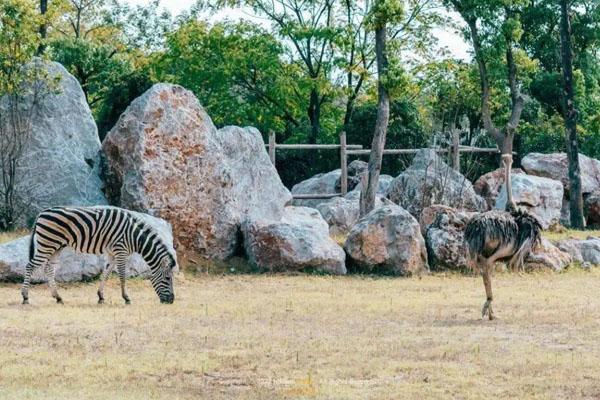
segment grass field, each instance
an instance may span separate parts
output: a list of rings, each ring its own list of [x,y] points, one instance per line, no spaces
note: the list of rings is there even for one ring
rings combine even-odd
[[[63,285],[61,291],[66,305],[55,305],[44,286],[33,286],[30,306],[20,306],[19,285],[0,284],[0,399],[229,399],[233,398],[256,399],[302,398],[333,399],[491,399],[550,399],[600,398],[600,268],[589,272],[573,268],[565,273],[501,274],[494,280],[496,321],[480,320],[479,313],[485,296],[479,277],[440,274],[410,279],[349,276],[190,275],[177,281],[175,305],[161,305],[147,281],[131,280],[129,284],[133,305],[126,306],[121,303],[117,279],[112,278],[107,289],[108,304],[96,305],[96,283]]]

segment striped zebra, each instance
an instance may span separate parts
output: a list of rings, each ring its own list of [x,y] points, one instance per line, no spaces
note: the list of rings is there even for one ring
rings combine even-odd
[[[31,276],[35,268],[43,266],[51,293],[58,303],[62,303],[62,299],[57,290],[54,277],[56,255],[62,248],[69,247],[78,252],[99,255],[108,254],[109,262],[102,274],[98,291],[99,304],[104,302],[104,283],[116,265],[120,279],[122,296],[126,304],[131,303],[125,287],[126,278],[126,260],[133,253],[139,253],[150,267],[152,284],[162,303],[173,303],[174,299],[172,270],[178,265],[172,248],[166,245],[155,229],[148,225],[132,213],[120,208],[107,206],[97,206],[95,207],[57,207],[44,210],[37,217],[31,238],[29,259],[22,288],[23,304],[28,304],[28,292]]]

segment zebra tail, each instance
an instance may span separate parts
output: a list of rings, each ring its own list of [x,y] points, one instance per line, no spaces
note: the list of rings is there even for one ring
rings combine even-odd
[[[33,226],[33,230],[30,238],[29,255],[29,259],[30,261],[33,257],[35,252],[35,235],[38,217],[36,219]]]

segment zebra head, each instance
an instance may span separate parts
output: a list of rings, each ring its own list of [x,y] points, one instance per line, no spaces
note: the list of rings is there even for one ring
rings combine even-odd
[[[151,267],[151,276],[150,278],[154,289],[160,299],[161,303],[166,303],[171,304],[174,302],[173,275],[174,270],[177,266],[176,258],[168,252],[158,259],[158,261],[154,268]]]

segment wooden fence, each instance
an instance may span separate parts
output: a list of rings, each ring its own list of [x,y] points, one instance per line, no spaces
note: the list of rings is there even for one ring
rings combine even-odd
[[[370,155],[371,149],[363,149],[362,145],[347,144],[345,131],[339,135],[340,144],[276,144],[275,132],[270,132],[267,146],[270,159],[274,166],[276,162],[276,152],[278,149],[285,150],[339,150],[341,171],[340,184],[341,188],[340,193],[318,194],[299,194],[293,195],[293,199],[329,199],[335,197],[345,196],[347,193],[348,163],[348,155],[354,155],[358,156],[365,155]],[[467,146],[463,146],[459,144],[459,131],[454,131],[452,139],[452,144],[447,148],[442,148],[436,147],[435,151],[440,154],[451,154],[452,168],[460,172],[460,154],[465,153],[500,153],[499,148],[482,148]],[[383,149],[383,155],[398,155],[415,154],[422,149]]]

